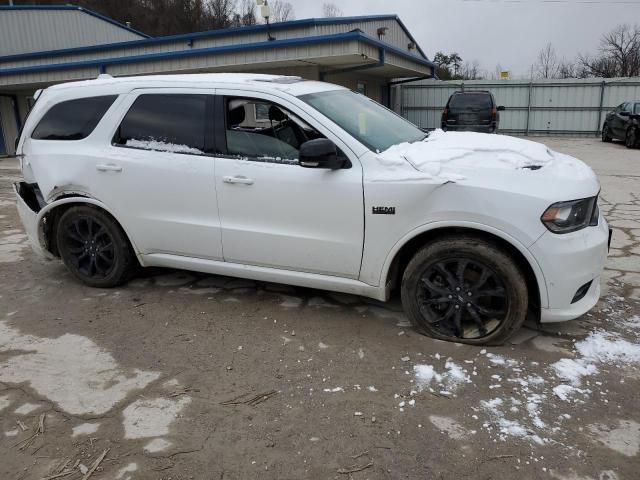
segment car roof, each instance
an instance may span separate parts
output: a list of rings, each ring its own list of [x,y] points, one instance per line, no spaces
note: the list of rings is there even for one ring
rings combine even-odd
[[[71,90],[74,96],[82,97],[87,95],[124,93],[139,88],[162,88],[173,87],[196,88],[218,88],[246,86],[251,86],[252,90],[264,92],[273,91],[283,91],[295,96],[334,90],[347,90],[346,88],[333,84],[308,80],[295,76],[256,74],[226,73],[206,73],[202,74],[154,75],[127,77],[113,77],[105,74],[99,75],[96,79],[64,83],[52,86],[46,90],[50,94],[60,93],[67,97]]]
[[[477,93],[486,94],[491,94],[491,92],[487,90],[471,90],[469,91],[457,91],[452,94],[452,95],[469,94],[479,94]]]

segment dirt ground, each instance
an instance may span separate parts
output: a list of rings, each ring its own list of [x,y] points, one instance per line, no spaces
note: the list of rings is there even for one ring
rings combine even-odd
[[[411,330],[396,300],[386,305],[358,297],[179,271],[149,270],[118,290],[95,290],[76,283],[60,263],[40,261],[29,249],[14,205],[11,182],[20,176],[15,160],[0,161],[0,479],[8,479],[328,479],[638,479],[640,461],[640,150],[629,151],[620,144],[602,144],[596,139],[542,139],[553,148],[582,158],[596,170],[602,182],[602,208],[615,230],[599,305],[578,321],[537,328],[534,324],[522,329],[510,345],[484,349],[431,340]]]

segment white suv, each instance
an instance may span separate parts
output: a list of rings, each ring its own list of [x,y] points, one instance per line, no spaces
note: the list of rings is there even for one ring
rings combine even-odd
[[[599,184],[591,169],[576,159],[548,150],[544,145],[503,136],[435,131],[430,135],[366,97],[335,85],[283,76],[224,74],[189,75],[99,79],[53,86],[43,91],[26,121],[17,149],[25,182],[15,184],[20,216],[38,251],[61,258],[75,276],[92,287],[111,287],[125,282],[137,265],[177,268],[331,290],[387,300],[393,290],[399,290],[406,313],[419,331],[437,338],[473,344],[502,344],[523,322],[529,311],[543,323],[577,318],[595,305],[600,293],[599,280],[607,254],[609,230],[597,207]]]

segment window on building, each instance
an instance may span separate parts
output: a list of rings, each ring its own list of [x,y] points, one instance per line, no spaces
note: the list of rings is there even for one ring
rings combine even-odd
[[[32,133],[32,139],[49,140],[80,140],[90,135],[105,113],[116,99],[118,95],[110,95],[77,99],[61,102],[53,106],[42,118]]]
[[[207,95],[189,94],[143,94],[137,98],[125,116],[117,130],[113,140],[114,144],[128,147],[159,151],[188,154],[204,154],[206,150],[205,144]]]

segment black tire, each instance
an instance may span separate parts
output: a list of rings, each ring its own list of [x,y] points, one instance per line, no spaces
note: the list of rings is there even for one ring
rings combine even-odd
[[[635,148],[638,146],[639,141],[638,136],[638,132],[637,127],[633,126],[628,129],[626,133],[625,140],[625,146],[630,149]]]
[[[602,132],[602,141],[606,143],[612,142],[612,137],[610,136],[609,129],[608,125],[605,124],[603,127]]]
[[[70,208],[62,214],[57,224],[56,233],[56,244],[62,260],[74,276],[87,285],[99,288],[109,288],[117,286],[123,283],[128,279],[136,264],[136,260],[125,234],[116,221],[108,214],[96,208],[88,206],[79,206]]]
[[[521,327],[527,316],[528,296],[526,281],[523,274],[511,256],[491,242],[471,236],[456,236],[443,238],[430,242],[417,252],[406,267],[402,280],[401,293],[403,308],[416,329],[421,333],[438,339],[476,345],[501,345]]]

